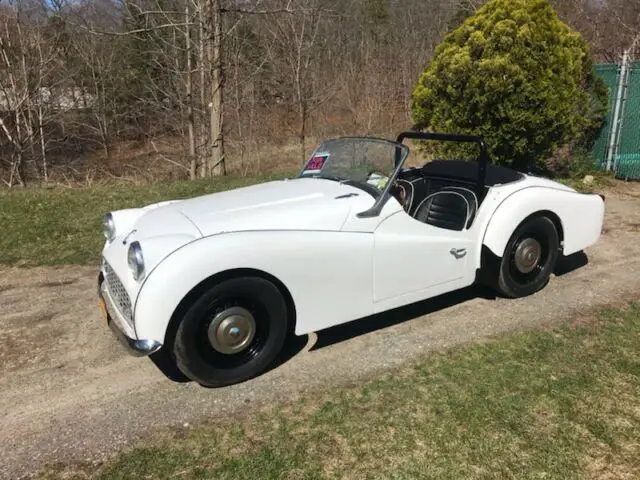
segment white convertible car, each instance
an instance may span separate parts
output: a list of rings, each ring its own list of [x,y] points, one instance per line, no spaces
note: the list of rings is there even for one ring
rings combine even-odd
[[[323,142],[296,177],[183,200],[163,202],[142,208],[113,211],[104,216],[105,241],[99,278],[100,305],[109,326],[133,355],[149,355],[163,349],[186,376],[206,386],[222,386],[243,381],[264,372],[279,354],[289,331],[302,335],[483,282],[494,286],[504,297],[520,297],[532,294],[546,285],[558,257],[583,250],[598,241],[603,226],[604,196],[580,193],[559,183],[490,164],[482,137],[404,131],[395,141],[365,137],[338,138]],[[435,160],[419,168],[403,168],[409,151],[403,139],[475,142],[481,150],[476,161]]]

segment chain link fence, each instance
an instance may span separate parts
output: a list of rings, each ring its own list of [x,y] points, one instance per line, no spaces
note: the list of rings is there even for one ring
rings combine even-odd
[[[601,169],[614,172],[617,178],[640,180],[640,62],[632,62],[627,52],[621,64],[605,64],[596,66],[596,71],[606,84],[609,90],[609,111],[605,123],[595,144],[592,153]]]
[[[609,111],[604,125],[592,150],[592,154],[601,169],[614,172],[617,178],[632,180],[640,180],[640,62],[633,62],[628,51],[620,64],[603,64],[595,66],[597,75],[605,82],[609,90]]]
[[[633,65],[629,74],[626,99],[623,114],[623,118],[620,132],[619,147],[614,163],[617,176],[632,179],[640,179],[640,61]]]

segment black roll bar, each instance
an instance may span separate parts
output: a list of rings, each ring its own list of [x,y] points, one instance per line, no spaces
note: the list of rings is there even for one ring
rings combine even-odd
[[[478,191],[482,192],[485,186],[487,166],[490,162],[490,160],[484,139],[480,136],[464,134],[452,134],[412,131],[405,131],[399,134],[396,141],[401,144],[404,139],[430,140],[437,141],[465,142],[470,143],[477,143],[480,148],[480,154],[478,162],[478,178],[477,183]],[[396,154],[395,163],[396,168],[400,160]]]

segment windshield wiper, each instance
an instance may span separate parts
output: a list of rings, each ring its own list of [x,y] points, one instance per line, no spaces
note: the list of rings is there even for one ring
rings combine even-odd
[[[314,175],[313,178],[317,178],[330,180],[335,181],[340,183],[344,183],[348,181],[349,181],[349,179],[336,176],[326,175]]]

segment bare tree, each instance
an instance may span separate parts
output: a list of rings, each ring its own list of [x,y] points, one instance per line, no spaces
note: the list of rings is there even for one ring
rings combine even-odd
[[[284,8],[304,13],[297,15],[286,14],[273,17],[272,21],[267,23],[266,27],[270,34],[273,58],[270,59],[278,70],[281,65],[284,81],[283,86],[293,92],[293,100],[297,113],[297,134],[299,145],[299,155],[302,162],[306,157],[306,139],[308,132],[308,122],[311,111],[334,93],[335,80],[331,81],[329,76],[321,75],[321,68],[326,65],[327,37],[322,30],[324,20],[321,0],[289,0]],[[330,83],[321,86],[316,80],[317,76]]]
[[[210,134],[209,138],[210,144],[210,157],[203,175],[213,175],[226,174],[224,139],[223,135],[224,129],[224,104],[223,47],[222,14],[221,0],[205,0],[204,35],[203,41],[206,45],[208,68],[210,83]]]
[[[192,57],[193,59],[191,18],[188,1],[185,7],[185,29],[186,51],[186,85],[188,125],[189,147],[190,178],[195,180],[197,173],[196,141],[195,136],[195,125],[193,101],[193,74]]]
[[[46,182],[48,175],[45,129],[56,102],[56,87],[52,73],[55,69],[56,41],[55,33],[43,26],[42,14],[47,6],[38,2],[17,2],[10,4],[8,9],[2,10],[0,44],[0,63],[3,67],[0,73],[0,131],[4,135],[8,152],[9,178],[5,181],[10,187],[16,182],[21,185],[26,185],[25,169],[27,160],[31,160],[31,168],[37,176],[42,176]]]

